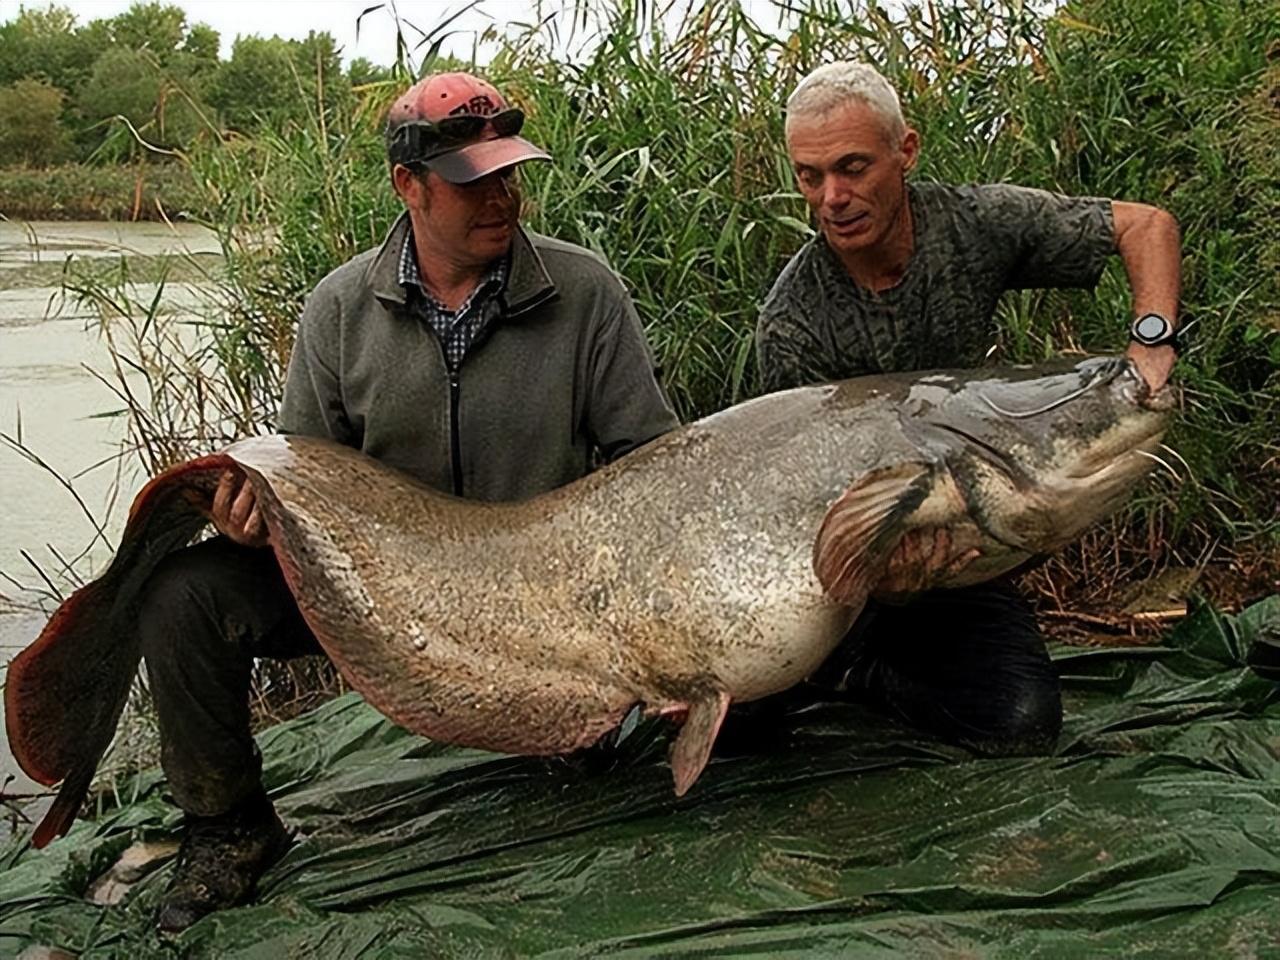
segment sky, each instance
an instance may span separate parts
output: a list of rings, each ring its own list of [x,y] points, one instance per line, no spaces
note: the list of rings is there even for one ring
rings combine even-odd
[[[309,31],[329,32],[341,47],[344,64],[360,56],[375,63],[388,64],[395,59],[395,26],[386,7],[361,18],[358,37],[356,23],[363,11],[378,4],[379,0],[161,0],[186,11],[188,25],[204,22],[220,33],[222,57],[228,57],[237,34],[277,35],[287,39],[303,39]],[[526,22],[533,12],[531,0],[487,0],[473,5],[463,0],[401,0],[395,5],[402,19],[428,31],[456,12],[460,14],[449,26],[454,33],[446,42],[442,51],[469,59],[482,31],[491,24],[511,21]],[[130,8],[133,0],[56,0],[57,5],[71,9],[80,24],[113,16]],[[778,20],[770,0],[744,0],[743,5],[761,25],[771,25]],[[48,0],[0,0],[0,23],[14,18],[21,7],[44,8]],[[573,6],[572,0],[561,3],[543,1],[542,11],[567,13]],[[487,59],[483,45],[478,51],[477,60],[482,63]]]

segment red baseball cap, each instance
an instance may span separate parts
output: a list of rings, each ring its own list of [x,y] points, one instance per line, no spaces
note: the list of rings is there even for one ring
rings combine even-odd
[[[388,153],[391,163],[422,164],[453,184],[470,182],[502,168],[531,159],[551,160],[549,154],[517,135],[523,123],[523,112],[510,107],[495,87],[480,78],[461,72],[435,74],[420,80],[395,101],[388,112],[387,129]]]

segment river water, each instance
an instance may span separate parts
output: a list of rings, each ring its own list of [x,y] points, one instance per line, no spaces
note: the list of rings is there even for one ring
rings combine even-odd
[[[191,254],[205,256],[221,253],[213,233],[191,224],[43,222],[0,222],[0,434],[19,442],[48,466],[43,468],[0,440],[0,573],[37,587],[42,583],[33,562],[65,593],[73,586],[72,578],[62,573],[59,555],[69,560],[85,554],[74,568],[85,577],[101,570],[120,531],[131,499],[147,478],[133,456],[92,469],[118,452],[127,427],[122,417],[104,416],[122,405],[93,372],[110,375],[110,356],[94,323],[94,311],[59,295],[58,268],[70,258],[109,267],[111,259]],[[52,603],[37,592],[20,591],[5,577],[0,577],[0,596],[19,603],[0,604],[0,682],[7,663],[40,632]],[[18,772],[0,727],[0,791],[14,793],[34,787]],[[171,284],[161,291],[162,310],[189,310],[199,292],[184,284]],[[154,296],[155,285],[138,284],[134,297]],[[144,391],[146,381],[136,374],[128,379],[132,390]],[[87,513],[104,526],[106,542],[97,537]],[[83,510],[57,477],[68,480],[84,504]]]

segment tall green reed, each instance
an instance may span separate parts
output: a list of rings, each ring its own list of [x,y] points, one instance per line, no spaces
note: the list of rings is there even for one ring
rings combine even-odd
[[[528,27],[491,32],[498,52],[484,68],[529,114],[527,134],[550,149],[555,162],[522,169],[531,226],[597,250],[610,260],[632,290],[682,417],[704,415],[757,392],[752,336],[756,311],[779,269],[812,232],[784,156],[782,104],[799,77],[818,64],[839,58],[870,59],[893,80],[925,145],[919,177],[955,182],[1007,180],[1056,190],[1157,203],[1173,211],[1183,226],[1186,257],[1184,313],[1192,332],[1178,376],[1186,386],[1187,412],[1172,441],[1187,464],[1171,464],[1183,477],[1157,487],[1130,521],[1169,558],[1202,557],[1208,544],[1276,537],[1280,406],[1280,275],[1277,60],[1280,8],[1263,4],[1196,4],[1177,14],[1162,0],[1078,0],[1046,14],[1014,0],[967,0],[949,5],[813,0],[801,14],[779,7],[780,26],[755,23],[734,0],[713,0],[680,9],[624,0],[584,0],[555,18],[536,12]],[[222,373],[206,386],[235,396],[220,432],[231,435],[270,427],[297,316],[313,284],[354,252],[377,244],[399,208],[388,181],[380,131],[385,105],[416,74],[450,65],[435,57],[448,23],[425,30],[420,63],[402,33],[398,80],[359,89],[355,109],[338,113],[316,102],[306,123],[259,137],[199,147],[188,158],[227,253],[228,271],[208,333]],[[1007,297],[999,312],[999,360],[1028,362],[1061,352],[1122,350],[1130,304],[1123,269],[1116,259],[1093,294],[1040,290]],[[208,437],[211,431],[174,429],[183,436]]]

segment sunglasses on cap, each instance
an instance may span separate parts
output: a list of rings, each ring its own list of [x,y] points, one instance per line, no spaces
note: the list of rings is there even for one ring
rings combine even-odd
[[[414,120],[402,124],[393,132],[389,148],[389,157],[392,162],[408,166],[419,164],[468,144],[477,140],[488,126],[498,138],[516,136],[522,128],[525,117],[522,111],[515,107],[491,115],[461,114],[446,117],[438,121]]]

